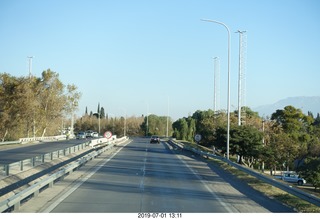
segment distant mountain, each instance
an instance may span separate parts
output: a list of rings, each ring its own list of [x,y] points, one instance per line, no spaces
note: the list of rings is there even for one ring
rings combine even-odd
[[[319,112],[320,114],[320,96],[316,96],[310,97],[300,96],[302,97],[290,97],[279,101],[273,104],[265,105],[254,108],[252,110],[259,113],[260,116],[267,117],[271,117],[272,113],[276,112],[277,109],[284,109],[284,107],[290,105],[296,108],[298,108],[302,110],[304,114],[308,114],[308,111],[312,112],[315,117]]]

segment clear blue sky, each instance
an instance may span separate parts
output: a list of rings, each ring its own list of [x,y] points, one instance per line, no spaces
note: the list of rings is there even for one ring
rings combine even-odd
[[[98,101],[111,116],[121,116],[126,112],[128,116],[139,116],[148,112],[160,115],[167,115],[167,110],[174,120],[190,115],[197,110],[206,110],[213,107],[213,57],[220,57],[220,109],[227,109],[227,31],[222,25],[200,21],[203,18],[221,21],[231,29],[231,100],[232,110],[237,108],[237,95],[239,36],[236,30],[246,30],[247,41],[246,76],[246,105],[252,108],[266,104],[270,104],[287,97],[300,96],[319,96],[320,68],[320,0],[227,0],[223,1],[207,0],[134,0],[107,0],[103,1],[59,0],[0,0],[0,72],[6,72],[15,76],[28,75],[28,56],[34,56],[32,72],[39,77],[42,71],[49,68],[59,74],[64,84],[76,84],[82,94],[78,115],[83,115],[86,105],[89,111],[97,111]]]

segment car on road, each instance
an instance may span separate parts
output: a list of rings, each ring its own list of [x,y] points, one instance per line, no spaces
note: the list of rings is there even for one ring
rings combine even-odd
[[[84,132],[78,132],[76,138],[79,139],[85,139],[86,137],[86,133]]]
[[[95,137],[99,137],[99,134],[97,132],[93,132],[92,136]]]
[[[151,135],[150,142],[151,143],[158,143],[159,145],[160,141],[160,138],[158,136],[154,135],[152,137]]]
[[[94,131],[90,130],[87,130],[86,133],[86,137],[88,138],[92,138],[93,136]]]
[[[296,172],[292,171],[287,171],[289,172],[284,172],[282,176],[281,177],[282,180],[287,182],[296,183],[299,185],[303,185],[306,184],[306,180],[300,177]]]

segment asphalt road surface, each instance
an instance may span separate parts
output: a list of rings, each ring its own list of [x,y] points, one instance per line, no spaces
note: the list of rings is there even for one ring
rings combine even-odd
[[[199,213],[246,212],[250,213],[271,212],[293,212],[293,210],[259,193],[213,164],[208,164],[204,160],[198,159],[190,154],[171,151],[164,141],[159,144],[150,144],[148,138],[135,138],[133,141],[100,165],[87,179],[80,182],[66,192],[46,209],[54,213],[128,213],[151,212]]]
[[[44,142],[35,144],[27,145],[21,145],[0,150],[0,164],[8,164],[31,158],[40,155],[60,150],[71,147],[91,140],[86,139],[82,140],[78,139],[74,139],[72,140],[55,141],[49,142]]]

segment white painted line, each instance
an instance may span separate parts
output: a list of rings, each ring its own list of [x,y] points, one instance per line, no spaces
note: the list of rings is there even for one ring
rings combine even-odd
[[[57,200],[44,210],[43,213],[49,213],[55,208],[65,199],[71,194],[86,181],[94,174],[103,166],[108,162],[119,152],[124,148],[124,146],[125,146],[132,142],[131,141],[126,144],[117,151],[102,164],[98,165],[92,172],[82,179],[80,181]]]
[[[218,201],[229,213],[231,213],[240,212],[237,209],[230,205],[229,205],[223,201],[222,200],[221,198],[217,196],[213,190],[209,187],[209,182],[205,180],[203,180],[188,164],[179,156],[181,155],[177,155],[177,156],[188,168],[201,182],[204,186]]]

